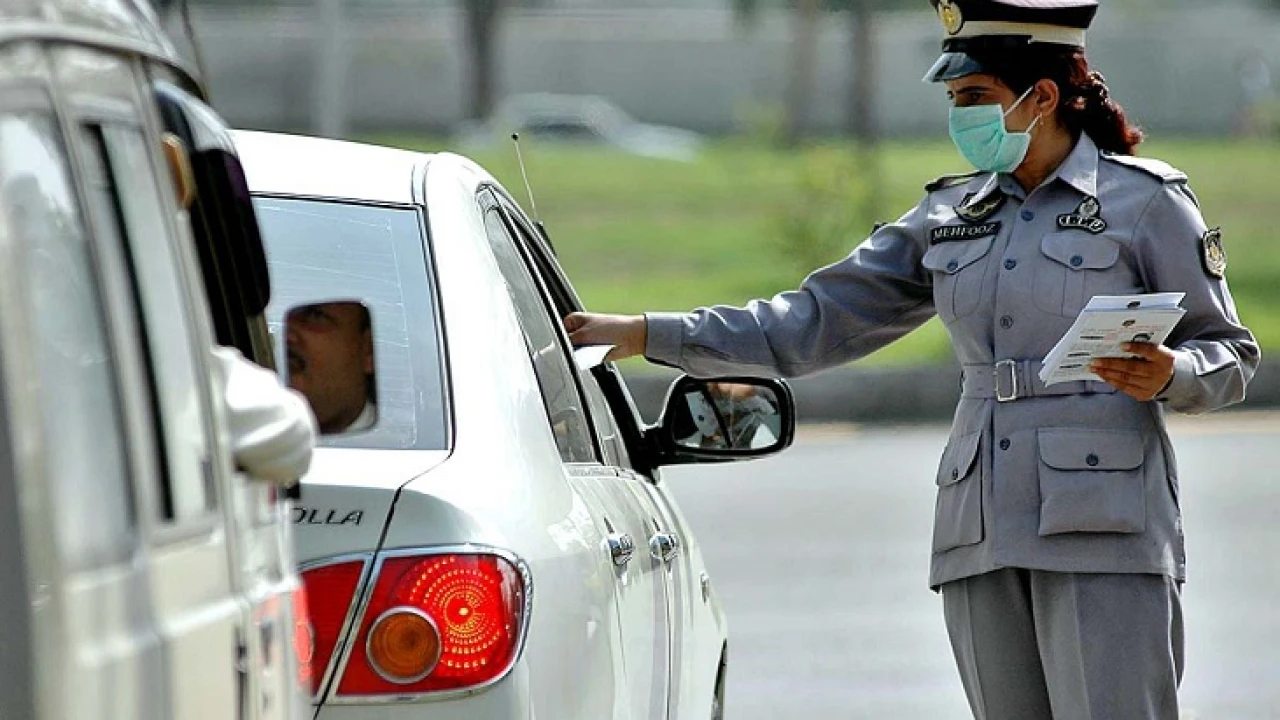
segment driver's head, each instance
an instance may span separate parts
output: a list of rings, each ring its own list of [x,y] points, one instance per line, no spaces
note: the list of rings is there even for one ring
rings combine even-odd
[[[363,305],[351,301],[310,305],[291,311],[286,324],[287,356],[290,386],[304,394],[310,402],[322,432],[342,432],[356,420],[368,402],[374,369],[374,358],[369,312]]]

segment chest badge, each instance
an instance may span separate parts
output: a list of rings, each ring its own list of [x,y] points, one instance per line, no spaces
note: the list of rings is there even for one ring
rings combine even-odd
[[[1227,258],[1220,228],[1213,228],[1205,232],[1201,239],[1202,249],[1202,260],[1205,270],[1210,276],[1220,279],[1224,278],[1227,264]]]
[[[983,198],[975,200],[973,194],[967,195],[961,203],[953,208],[957,216],[968,223],[979,223],[983,222],[995,214],[1004,204],[1006,197],[1002,192],[996,192]]]
[[[1096,198],[1088,197],[1080,204],[1074,213],[1063,214],[1058,216],[1057,221],[1058,226],[1063,229],[1080,229],[1096,235],[1104,231],[1107,227],[1107,222],[1100,217],[1100,206]]]

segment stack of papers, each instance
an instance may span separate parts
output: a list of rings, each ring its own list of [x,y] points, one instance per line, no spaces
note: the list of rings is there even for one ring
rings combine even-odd
[[[1121,345],[1128,342],[1163,343],[1185,312],[1179,305],[1186,293],[1154,293],[1128,296],[1095,296],[1081,312],[1071,327],[1045,357],[1039,377],[1046,386],[1058,383],[1088,380],[1101,381],[1099,377],[1088,370],[1091,361],[1098,358],[1127,358],[1136,356],[1121,349]]]

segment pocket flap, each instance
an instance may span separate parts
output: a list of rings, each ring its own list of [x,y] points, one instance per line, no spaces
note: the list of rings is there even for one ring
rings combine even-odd
[[[937,486],[946,486],[954,484],[965,478],[971,473],[977,456],[980,443],[981,431],[977,431],[969,434],[958,436],[951,441],[944,452],[937,475]]]
[[[1098,430],[1055,428],[1043,428],[1038,431],[1038,441],[1041,460],[1050,467],[1061,470],[1098,471],[1111,471],[1132,470],[1141,466],[1144,459],[1144,438],[1140,432],[1119,430]]]
[[[1044,255],[1065,266],[1075,270],[1104,269],[1113,266],[1119,258],[1120,246],[1116,241],[1079,232],[1050,233],[1042,239],[1041,248]]]
[[[949,274],[954,274],[985,256],[990,250],[995,240],[994,235],[973,240],[947,242],[932,245],[922,258],[922,265],[929,270]]]

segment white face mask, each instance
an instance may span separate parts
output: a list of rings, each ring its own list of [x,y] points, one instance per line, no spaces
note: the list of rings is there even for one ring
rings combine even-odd
[[[960,152],[976,169],[986,172],[1013,172],[1024,160],[1030,146],[1031,132],[1041,119],[1039,114],[1024,132],[1009,132],[1005,126],[1005,120],[1031,93],[1035,86],[1027,89],[1009,109],[1002,112],[1000,104],[979,105],[968,107],[951,107],[949,117],[949,134]]]

